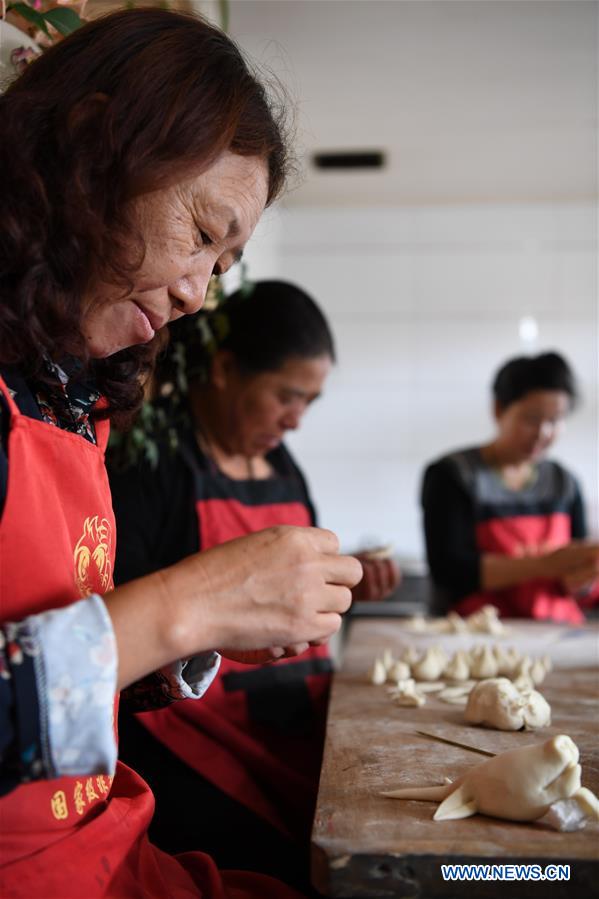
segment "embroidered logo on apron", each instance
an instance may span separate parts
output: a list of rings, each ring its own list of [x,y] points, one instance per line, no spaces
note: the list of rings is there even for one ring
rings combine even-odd
[[[110,522],[105,518],[97,516],[85,518],[82,535],[75,546],[74,555],[75,580],[80,596],[86,596],[96,591],[104,592],[113,588],[112,573],[111,550],[112,535]]]

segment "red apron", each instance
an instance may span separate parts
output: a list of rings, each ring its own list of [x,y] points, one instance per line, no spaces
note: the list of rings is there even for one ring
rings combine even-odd
[[[331,666],[327,646],[312,647],[297,659],[290,659],[267,665],[243,665],[223,658],[218,676],[203,700],[177,703],[155,712],[140,713],[137,717],[151,733],[189,766],[225,793],[285,833],[305,843],[309,834],[316,797],[321,760]],[[199,500],[196,504],[202,550],[267,527],[281,524],[311,526],[310,514],[304,502],[294,501],[248,505],[229,497]]]
[[[175,859],[151,846],[145,834],[153,813],[154,801],[148,785],[129,768],[118,762],[114,780],[105,775],[68,777],[22,785],[0,800],[0,829],[2,833],[0,891],[3,899],[95,899],[100,896],[115,899],[179,899],[203,896],[212,899],[279,899],[297,897],[298,893],[265,876],[233,872],[222,877],[211,859],[202,853],[187,853]],[[21,414],[0,377],[0,389],[11,413],[8,447],[9,468],[8,489],[0,526],[0,594],[3,620],[19,620],[31,614],[66,605],[91,592],[104,593],[112,587],[115,540],[115,526],[104,459],[109,423],[97,423],[98,447],[79,436]]]
[[[568,514],[556,512],[548,515],[526,515],[492,519],[479,523],[476,529],[477,546],[481,554],[485,553],[517,557],[544,553],[568,544],[571,540],[571,522]],[[523,617],[577,624],[586,620],[575,599],[563,593],[560,583],[545,577],[503,589],[472,594],[459,602],[455,608],[461,615],[467,615],[487,604],[492,604],[498,608],[502,617]]]

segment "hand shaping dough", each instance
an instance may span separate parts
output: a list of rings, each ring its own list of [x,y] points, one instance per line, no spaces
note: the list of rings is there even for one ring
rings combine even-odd
[[[478,724],[503,730],[533,729],[549,725],[551,718],[551,708],[542,695],[534,690],[522,693],[506,678],[495,678],[479,682],[470,693],[465,711],[465,719],[467,723]]]
[[[568,735],[557,735],[541,744],[529,745],[500,754],[471,769],[451,784],[445,786],[416,788],[410,787],[381,794],[392,798],[442,800],[434,815],[435,820],[450,820],[468,817],[478,812],[498,818],[517,821],[533,821],[543,816],[556,801],[574,798],[587,816],[599,821],[599,801],[589,790],[581,787],[581,771],[578,748]]]

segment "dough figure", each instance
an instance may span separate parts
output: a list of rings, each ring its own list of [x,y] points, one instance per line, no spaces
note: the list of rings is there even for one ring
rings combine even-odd
[[[508,630],[499,618],[498,609],[492,605],[485,605],[482,608],[468,616],[466,620],[470,631],[498,635],[504,634]]]
[[[494,678],[479,682],[470,692],[465,711],[465,719],[468,723],[479,724],[507,731],[538,728],[549,725],[551,721],[551,710],[549,705],[541,694],[533,690],[522,692],[507,678]]]
[[[385,683],[387,679],[387,672],[382,659],[376,658],[370,673],[370,680],[375,685],[381,685]]]
[[[444,702],[451,704],[466,706],[469,694],[474,684],[473,680],[465,682],[447,687],[438,694],[438,698]]]
[[[443,650],[437,646],[433,646],[426,650],[421,659],[412,666],[412,674],[417,680],[428,681],[435,681],[439,679],[445,668],[447,661],[447,657]]]
[[[383,651],[382,660],[383,664],[386,670],[388,671],[395,661],[391,649],[387,648]]]
[[[503,676],[510,677],[512,672],[519,660],[519,653],[516,658],[514,655],[515,650],[506,650],[498,643],[493,647],[493,651],[497,665],[497,676]]]
[[[446,667],[443,675],[448,679],[458,681],[464,681],[469,679],[470,675],[470,665],[467,653],[462,650],[458,650],[454,655]]]
[[[419,653],[417,649],[413,646],[409,646],[402,652],[400,656],[400,660],[411,666],[418,661]]]
[[[450,611],[447,616],[448,628],[450,632],[459,633],[464,633],[469,631],[467,621],[454,611]]]
[[[469,632],[486,633],[496,635],[502,635],[509,631],[499,618],[497,609],[491,605],[487,605],[464,619],[455,611],[449,612],[447,617],[428,619],[421,615],[414,616],[406,622],[411,631],[419,633],[460,633]]]
[[[475,647],[470,654],[470,676],[474,678],[494,678],[497,674],[498,667],[495,655],[492,649],[488,644],[482,647]]]
[[[391,665],[387,671],[387,680],[397,682],[410,678],[410,666],[406,663],[400,660],[398,660]]]
[[[426,701],[425,697],[417,689],[413,678],[398,681],[396,688],[390,688],[390,694],[397,704],[404,706],[421,707]]]
[[[535,686],[540,685],[546,677],[547,670],[543,659],[537,659],[533,661],[530,670],[529,675]]]
[[[431,787],[410,787],[383,793],[384,796],[401,799],[443,800],[435,812],[434,821],[464,818],[479,813],[503,819],[518,821],[533,821],[543,816],[554,802],[572,798],[577,801],[586,816],[599,821],[599,800],[587,789],[581,787],[581,768],[579,764],[579,750],[570,737],[562,734],[551,738],[543,743],[530,745],[502,753],[472,768],[450,785]]]

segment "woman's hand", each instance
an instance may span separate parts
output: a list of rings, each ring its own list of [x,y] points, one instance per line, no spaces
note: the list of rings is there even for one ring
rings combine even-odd
[[[351,589],[361,577],[361,566],[355,558],[339,555],[339,541],[331,531],[314,528],[275,527],[224,544],[191,557],[167,570],[174,578],[179,597],[186,596],[189,618],[211,635],[211,648],[223,646],[235,651],[285,647],[328,639],[340,626],[341,616],[351,604]]]
[[[361,578],[363,568],[355,558],[339,555],[339,541],[331,531],[314,528],[275,527],[240,538],[187,558],[168,568],[120,587],[104,599],[113,621],[119,653],[119,687],[123,686],[178,658],[188,657],[205,650],[226,647],[230,654],[258,650],[267,650],[272,658],[282,657],[299,644],[324,642],[339,629],[342,615],[351,605],[351,590]]]
[[[567,592],[571,594],[584,593],[593,587],[599,580],[599,545],[595,544],[582,544],[587,551],[582,554],[582,558],[579,565],[576,557],[576,567],[570,568],[561,578],[562,585]]]
[[[401,581],[401,572],[399,566],[393,558],[374,558],[367,552],[356,554],[356,558],[360,561],[363,569],[363,579],[352,589],[353,601],[371,602],[383,600],[393,592]]]
[[[581,578],[586,579],[586,584],[599,576],[599,545],[584,541],[574,541],[569,544],[545,555],[543,559],[543,565],[546,577],[553,577],[564,582],[579,582]]]
[[[285,658],[291,658],[300,655],[308,649],[310,644],[304,642],[290,647],[272,647],[262,650],[243,650],[237,651],[229,649],[219,649],[219,653],[230,660],[247,664],[267,664]]]
[[[596,565],[587,568],[581,569],[565,576],[561,582],[563,587],[568,594],[576,595],[579,594],[583,595],[592,590],[599,582],[599,572]]]
[[[484,590],[495,590],[537,579],[546,579],[560,582],[564,585],[572,579],[578,582],[580,578],[596,572],[599,558],[599,548],[597,544],[580,541],[574,541],[569,544],[552,551],[537,555],[523,555],[515,557],[486,554],[481,558],[481,585]]]

